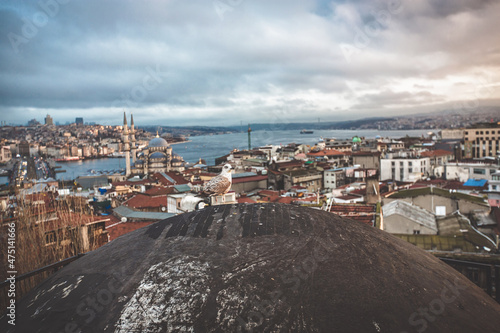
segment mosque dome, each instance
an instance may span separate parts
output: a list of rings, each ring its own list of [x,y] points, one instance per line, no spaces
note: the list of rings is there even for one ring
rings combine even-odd
[[[157,148],[164,147],[168,147],[168,142],[164,139],[158,136],[150,140],[148,148]]]
[[[358,143],[362,142],[361,138],[360,138],[357,136],[355,136],[352,140],[353,143]]]
[[[160,152],[156,152],[152,154],[151,153],[150,158],[166,158],[166,155],[164,153]]]
[[[458,272],[432,255],[383,231],[328,212],[298,206],[281,204],[236,204],[211,207],[166,219],[122,236],[62,268],[16,303],[16,327],[10,327],[6,320],[0,321],[0,331],[28,332],[36,328],[38,332],[64,331],[69,322],[73,331],[152,332],[234,332],[238,331],[271,332],[399,332],[403,331],[454,332],[497,332],[500,325],[500,304]]]

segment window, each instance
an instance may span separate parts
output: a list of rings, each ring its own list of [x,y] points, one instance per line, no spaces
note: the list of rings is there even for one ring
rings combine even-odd
[[[485,169],[481,169],[475,168],[473,170],[473,174],[481,175],[485,175],[486,174],[486,170]]]
[[[413,230],[413,234],[416,235],[420,234],[420,230]]]
[[[52,231],[45,234],[45,239],[46,245],[50,245],[55,243],[56,242],[56,238],[55,231]]]
[[[412,162],[411,161],[407,164],[411,167],[412,166]]]
[[[412,173],[413,171],[413,169],[411,168],[409,168],[409,173]]]

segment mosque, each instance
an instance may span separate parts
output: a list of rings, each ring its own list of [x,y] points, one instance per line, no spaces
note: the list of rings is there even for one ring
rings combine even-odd
[[[150,141],[147,147],[138,153],[136,143],[133,115],[131,115],[131,125],[130,130],[127,123],[126,115],[124,112],[124,117],[122,141],[126,159],[126,176],[135,175],[145,176],[149,174],[164,172],[177,171],[182,172],[184,169],[184,160],[180,156],[173,153],[171,147],[166,140],[158,135]],[[132,165],[130,159],[132,153]]]

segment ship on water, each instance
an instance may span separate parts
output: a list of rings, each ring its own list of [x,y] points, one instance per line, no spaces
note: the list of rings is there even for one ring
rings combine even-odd
[[[312,134],[315,132],[311,130],[306,130],[304,129],[300,131],[300,134]]]

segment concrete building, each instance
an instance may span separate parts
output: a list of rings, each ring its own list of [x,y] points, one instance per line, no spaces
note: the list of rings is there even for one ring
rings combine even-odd
[[[10,146],[0,146],[0,163],[5,163],[11,160],[12,157],[11,148]]]
[[[358,165],[362,168],[370,168],[379,169],[380,167],[380,156],[381,156],[380,152],[368,152],[361,151],[357,152],[353,152],[352,155],[352,164],[354,165]]]
[[[259,189],[267,189],[267,184],[268,176],[265,174],[259,174],[251,172],[247,172],[243,173],[238,173],[232,174],[232,185],[231,190],[238,194],[250,192]]]
[[[440,134],[441,135],[441,139],[445,141],[450,140],[463,140],[464,138],[464,129],[443,129]]]
[[[447,180],[458,180],[465,183],[468,179],[482,179],[491,180],[493,175],[499,170],[499,166],[492,163],[486,163],[477,161],[479,162],[447,162],[444,169],[445,173],[444,174]]]
[[[488,190],[494,192],[500,192],[500,171],[497,171],[492,174],[491,173],[491,178],[488,182]]]
[[[383,204],[386,205],[396,200],[404,201],[420,207],[438,216],[445,216],[457,211],[465,215],[477,211],[489,211],[490,207],[483,197],[474,196],[443,189],[431,187],[424,187],[396,192],[387,197],[382,200]]]
[[[323,172],[316,169],[305,169],[301,170],[283,172],[284,189],[288,191],[290,189],[294,186],[300,186],[306,188],[310,192],[316,192],[322,188],[323,182]]]
[[[431,213],[426,210],[407,202],[400,200],[396,200],[387,204],[382,207],[383,219],[382,229],[390,233],[397,234],[423,234],[436,235],[438,230],[434,214]]]
[[[393,152],[403,150],[405,149],[405,145],[403,141],[396,140],[392,139],[383,138],[377,140],[377,150],[380,152]]]
[[[50,115],[46,114],[48,115],[45,118],[45,125],[54,125],[53,120],[53,119]]]
[[[425,157],[413,155],[406,155],[402,154],[391,158],[384,158],[380,160],[380,180],[394,180],[406,182],[413,182],[429,176],[431,163],[429,157]]]
[[[439,149],[435,150],[424,151],[420,153],[420,157],[428,157],[430,160],[430,171],[429,169],[430,174],[440,178],[444,175],[445,171],[445,164],[455,158],[454,153],[449,151]]]
[[[464,134],[464,154],[465,158],[497,157],[500,153],[500,122],[495,123],[480,123],[465,129]]]
[[[324,171],[324,180],[323,187],[326,189],[334,189],[341,186],[345,185],[345,169],[330,169]]]

